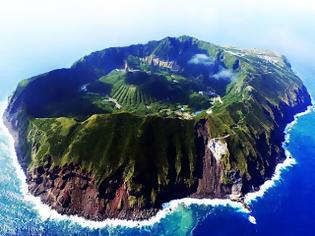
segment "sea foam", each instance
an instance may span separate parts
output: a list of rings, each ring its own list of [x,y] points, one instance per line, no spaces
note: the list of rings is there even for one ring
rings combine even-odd
[[[95,221],[84,219],[83,217],[62,215],[45,204],[41,202],[40,198],[34,196],[28,192],[28,187],[26,181],[26,177],[18,161],[14,147],[14,140],[6,126],[5,126],[2,118],[4,111],[8,104],[8,100],[0,103],[0,113],[1,119],[0,124],[0,128],[5,134],[8,139],[9,151],[10,156],[12,159],[12,163],[15,168],[17,176],[21,182],[20,186],[20,190],[23,196],[24,200],[30,203],[32,207],[38,214],[43,221],[49,220],[66,221],[76,223],[83,227],[88,227],[93,229],[107,227],[141,227],[150,226],[159,222],[163,218],[172,213],[181,205],[183,205],[187,207],[191,205],[203,205],[216,207],[218,206],[231,207],[242,213],[248,214],[248,219],[252,224],[256,224],[255,216],[249,215],[250,211],[244,207],[242,203],[229,200],[230,199],[204,199],[186,198],[174,200],[171,201],[162,205],[162,209],[154,216],[147,220],[138,221],[114,219],[109,219],[102,221]],[[288,168],[296,163],[295,159],[291,156],[289,152],[286,148],[290,138],[289,132],[296,123],[299,117],[309,113],[313,111],[315,107],[311,106],[306,111],[295,115],[295,120],[288,124],[285,130],[285,140],[282,145],[285,149],[286,155],[287,157],[284,162],[277,165],[273,177],[262,185],[258,191],[246,194],[245,199],[245,203],[249,204],[254,201],[263,196],[268,189],[275,185],[276,182],[280,179],[282,170]]]

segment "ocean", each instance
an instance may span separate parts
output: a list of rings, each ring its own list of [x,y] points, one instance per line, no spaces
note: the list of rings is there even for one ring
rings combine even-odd
[[[191,199],[175,200],[165,204],[163,210],[155,217],[149,221],[137,222],[111,220],[103,222],[94,222],[75,217],[62,216],[41,203],[38,199],[28,194],[24,175],[18,164],[13,147],[13,140],[1,121],[0,128],[0,235],[173,235],[287,235],[315,235],[315,128],[315,111],[311,108],[306,112],[300,115],[286,128],[286,140],[283,144],[287,151],[293,158],[289,158],[282,164],[278,165],[274,177],[263,185],[260,191],[246,195],[246,200],[253,210],[249,212],[239,204],[224,200],[197,200]],[[0,106],[1,113],[8,102],[3,101]]]

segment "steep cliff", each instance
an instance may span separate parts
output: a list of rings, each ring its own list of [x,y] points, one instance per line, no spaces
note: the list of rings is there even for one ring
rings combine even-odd
[[[301,81],[294,73],[286,58],[271,52],[221,47],[189,37],[184,36],[177,38],[168,38],[143,45],[105,49],[82,58],[70,68],[53,71],[21,82],[12,96],[4,118],[14,137],[19,161],[26,174],[30,192],[61,213],[78,215],[97,220],[108,218],[145,219],[155,214],[164,202],[188,196],[198,198],[230,198],[239,201],[248,192],[256,189],[273,174],[276,165],[285,159],[284,151],[281,146],[284,136],[283,132],[286,124],[293,120],[293,115],[304,110],[312,101]]]

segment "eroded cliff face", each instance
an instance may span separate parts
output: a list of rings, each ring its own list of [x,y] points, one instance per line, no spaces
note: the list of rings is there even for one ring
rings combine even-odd
[[[227,154],[228,150],[226,144],[227,143],[223,140],[227,137],[213,138],[211,137],[208,131],[209,128],[207,124],[207,120],[203,119],[198,122],[196,126],[196,135],[197,155],[200,162],[201,173],[198,177],[198,186],[196,192],[191,195],[191,197],[202,198],[221,198],[228,197],[231,191],[231,187],[227,186],[222,183],[222,166],[220,162],[221,157]]]
[[[82,170],[78,165],[69,165],[61,167],[52,166],[50,163],[42,167],[39,167],[27,173],[27,182],[29,187],[29,191],[36,196],[39,196],[43,202],[49,205],[61,214],[76,215],[89,219],[96,220],[103,220],[107,218],[130,219],[136,220],[147,219],[158,212],[158,208],[143,208],[139,202],[131,202],[126,184],[122,182],[121,176],[116,176],[116,178],[107,181],[106,186],[97,186],[96,182],[91,174]]]

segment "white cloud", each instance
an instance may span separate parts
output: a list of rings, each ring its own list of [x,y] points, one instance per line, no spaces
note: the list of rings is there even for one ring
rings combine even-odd
[[[208,66],[213,64],[214,62],[214,60],[212,58],[205,54],[195,54],[188,62],[188,63],[193,64],[202,64]]]
[[[216,79],[232,79],[235,74],[232,70],[227,69],[223,69],[221,70],[217,73],[211,76],[214,77]]]

